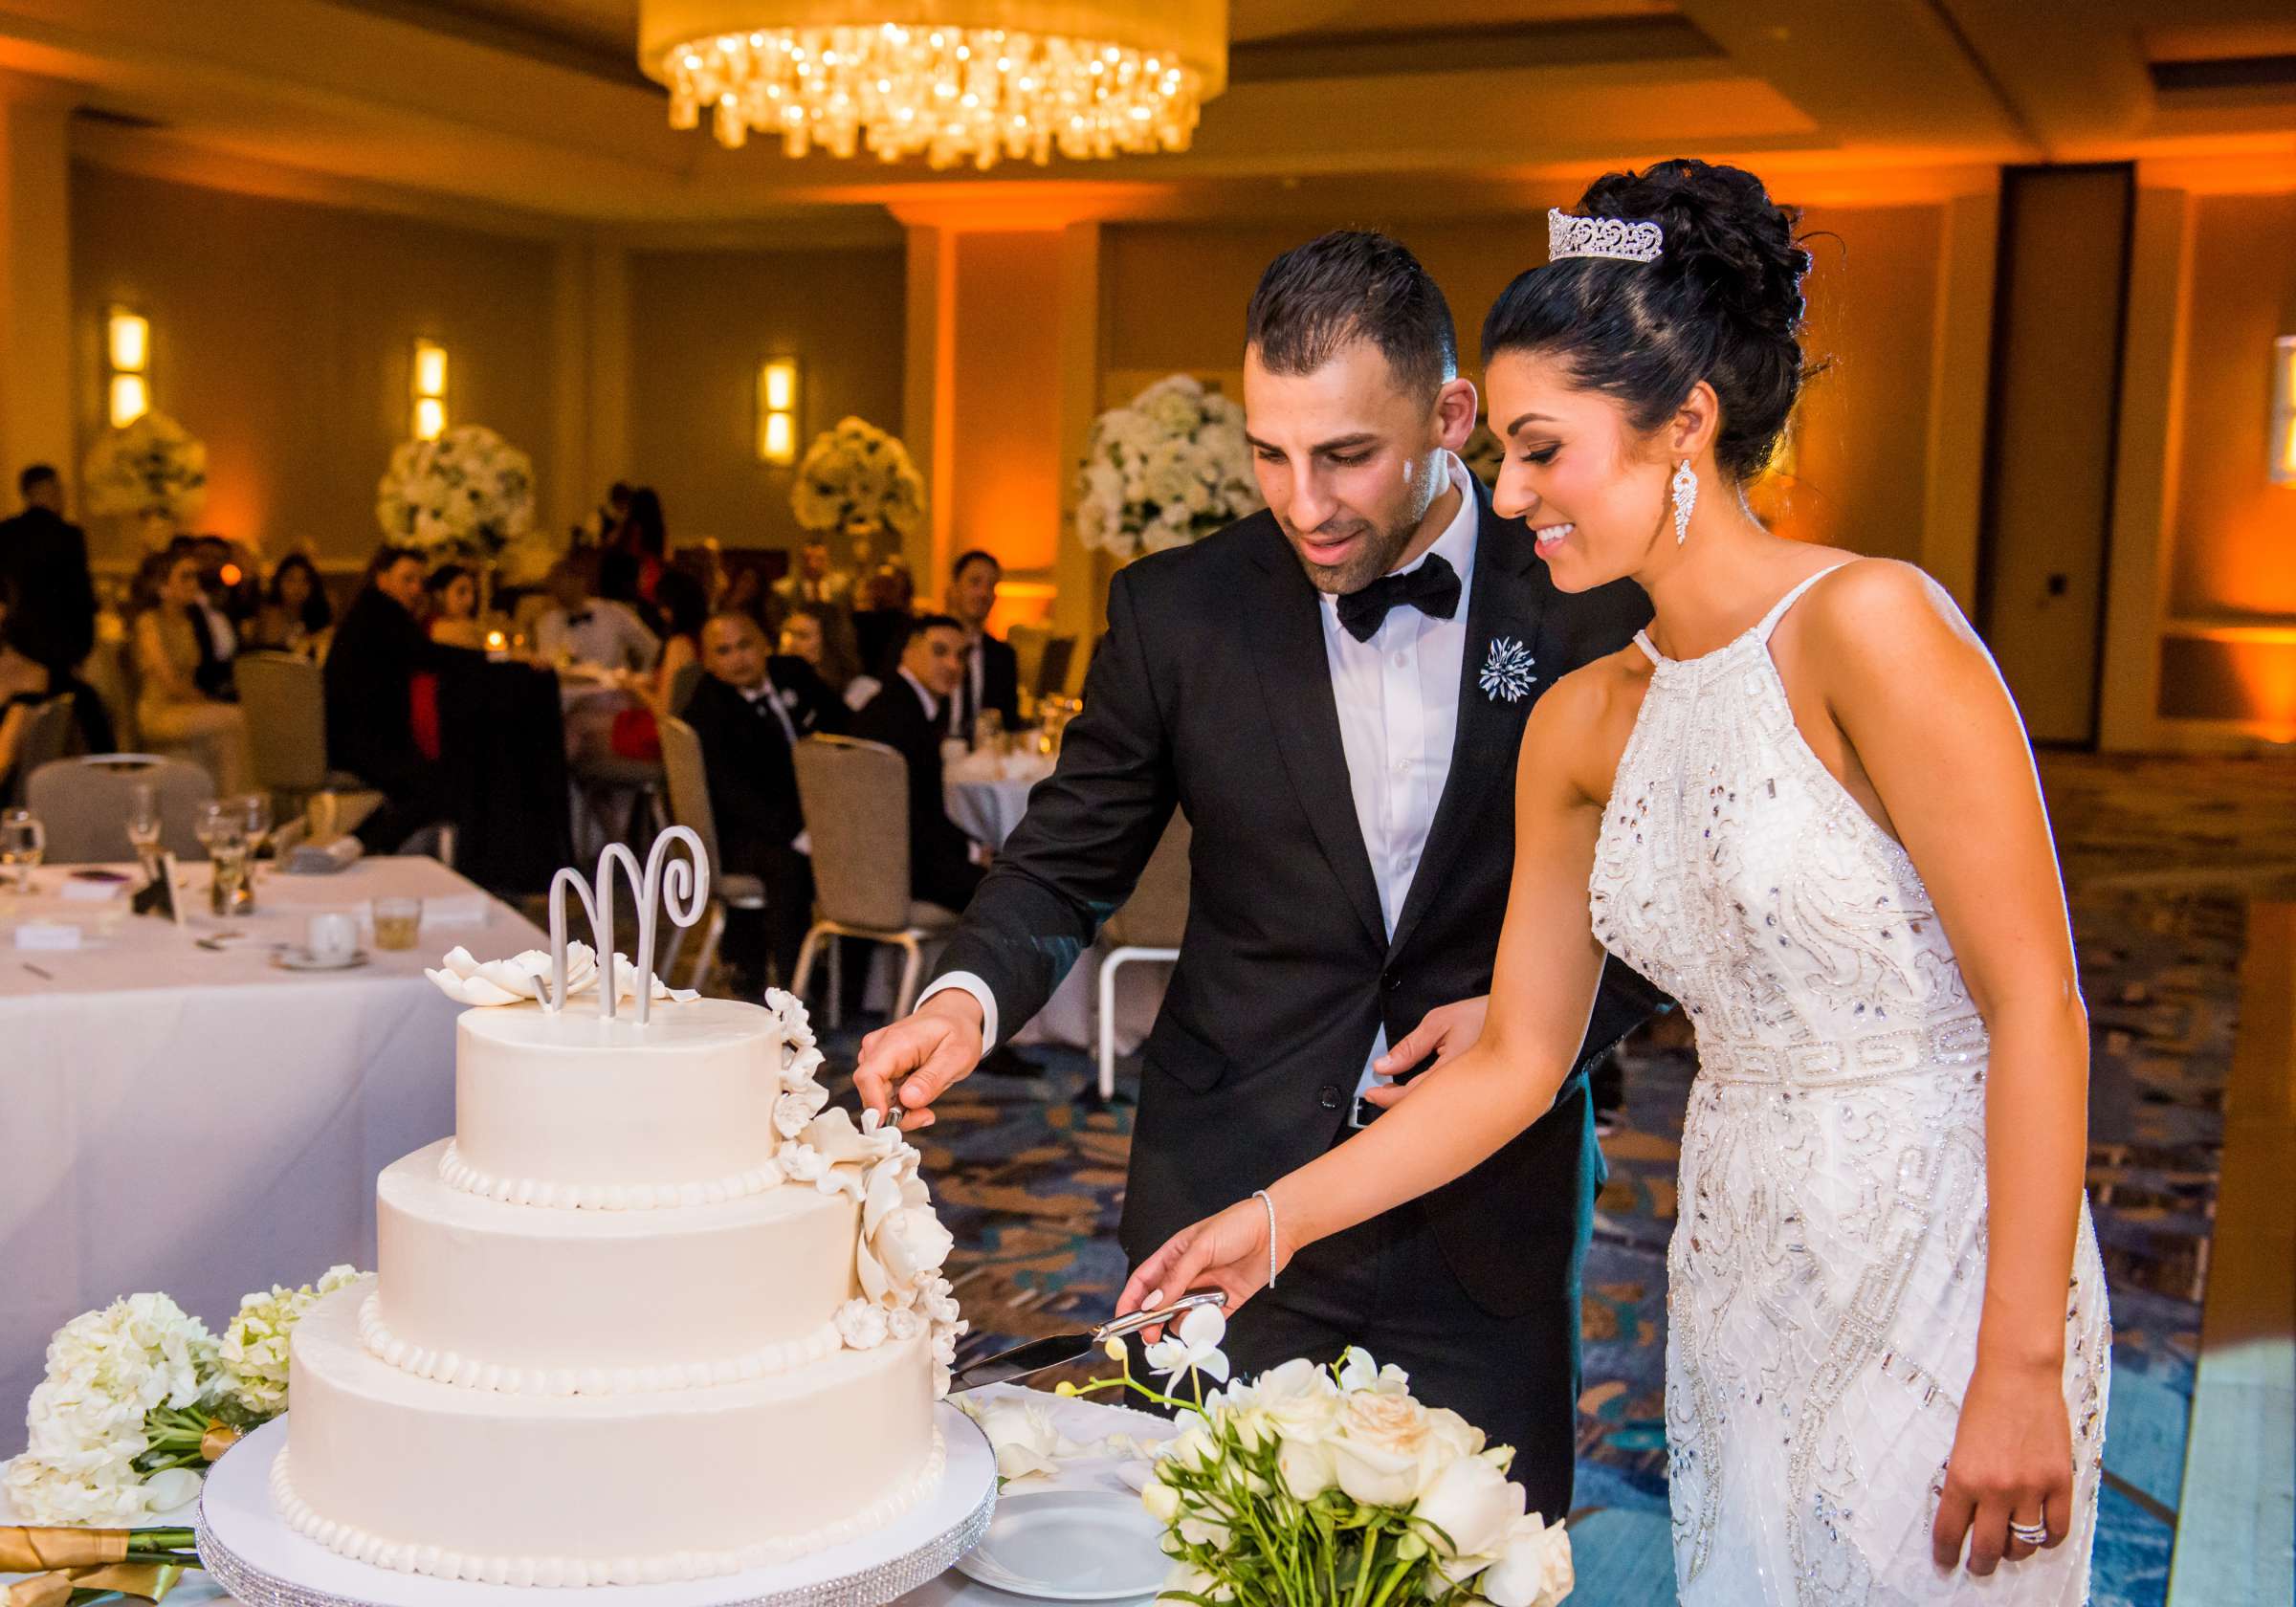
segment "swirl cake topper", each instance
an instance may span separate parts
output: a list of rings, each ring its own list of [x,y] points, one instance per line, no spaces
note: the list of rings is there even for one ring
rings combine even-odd
[[[654,981],[652,966],[658,914],[665,910],[679,928],[690,927],[698,919],[708,893],[709,863],[699,837],[687,826],[671,826],[656,837],[643,870],[626,845],[610,843],[600,855],[594,879],[585,882],[573,867],[561,869],[553,878],[550,892],[550,971],[541,1001],[545,1010],[563,1010],[568,996],[565,894],[570,889],[589,918],[599,968],[600,1014],[608,1019],[615,1017],[620,987],[615,974],[613,870],[619,865],[628,874],[637,906],[639,934],[635,961],[635,1023],[642,1027],[648,1023]],[[672,858],[672,847],[683,843],[691,858]]]

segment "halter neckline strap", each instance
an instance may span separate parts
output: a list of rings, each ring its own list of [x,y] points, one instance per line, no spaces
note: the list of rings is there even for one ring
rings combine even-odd
[[[1655,666],[1696,663],[1712,658],[1750,639],[1766,644],[1784,616],[1816,583],[1857,561],[1846,560],[1809,575],[1784,594],[1756,624],[1737,638],[1711,651],[1688,660],[1671,660],[1658,649],[1645,629],[1636,631],[1634,642]]]

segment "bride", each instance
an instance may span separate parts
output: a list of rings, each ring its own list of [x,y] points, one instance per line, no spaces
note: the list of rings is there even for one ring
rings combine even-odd
[[[1558,587],[1576,593],[1630,575],[1651,597],[1656,618],[1630,649],[1562,677],[1535,705],[1519,754],[1512,893],[1481,1036],[1409,1086],[1380,1090],[1379,1121],[1268,1190],[1175,1236],[1131,1277],[1120,1310],[1209,1284],[1243,1303],[1304,1245],[1457,1178],[1545,1112],[1573,1063],[1607,948],[1676,997],[1695,1025],[1700,1060],[1685,1127],[1669,1267],[1667,1417],[1677,1586],[1687,1605],[2086,1601],[2110,1347],[2103,1272],[2084,1197],[2086,1026],[2051,839],[2020,720],[1988,655],[1943,590],[1914,568],[1771,536],[1739,495],[1772,456],[1802,379],[1803,249],[1755,176],[1683,160],[1597,181],[1574,215],[1551,214],[1551,262],[1513,280],[1483,328],[1490,417],[1508,450],[1494,502],[1529,523]],[[1404,1068],[1442,1045],[1405,1040],[1389,1061]]]

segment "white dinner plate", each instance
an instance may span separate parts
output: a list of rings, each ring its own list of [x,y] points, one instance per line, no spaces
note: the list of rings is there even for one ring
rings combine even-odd
[[[294,971],[328,971],[354,968],[367,963],[369,958],[364,950],[355,951],[345,959],[322,959],[302,947],[288,947],[273,953],[272,964]]]
[[[1153,1596],[1165,1582],[1172,1565],[1158,1544],[1165,1527],[1145,1510],[1138,1499],[1104,1490],[1050,1490],[1001,1496],[989,1530],[975,1550],[958,1561],[957,1569],[980,1583],[1019,1596],[1076,1601],[1130,1600]]]

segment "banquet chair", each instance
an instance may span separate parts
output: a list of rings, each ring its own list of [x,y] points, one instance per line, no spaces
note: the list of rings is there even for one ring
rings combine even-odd
[[[669,709],[672,714],[681,715],[699,686],[705,671],[697,659],[681,666],[673,679],[669,694]]]
[[[1006,643],[1014,650],[1017,685],[1035,695],[1045,653],[1053,637],[1052,631],[1043,626],[1016,625],[1006,632]]]
[[[77,695],[66,692],[33,707],[18,741],[11,788],[11,803],[24,804],[28,780],[34,769],[62,758],[76,729]]]
[[[208,856],[196,834],[199,808],[215,797],[212,780],[204,769],[187,760],[144,755],[114,754],[51,760],[31,774],[26,786],[27,807],[41,820],[46,833],[46,857],[53,863],[130,862],[137,856],[125,830],[135,783],[146,781],[154,785],[162,818],[161,848],[184,861],[204,861]]]
[[[1120,967],[1137,960],[1177,961],[1188,914],[1192,829],[1183,813],[1176,812],[1137,882],[1131,897],[1103,924],[1102,936],[1116,946],[1102,958],[1097,977],[1098,1092],[1104,1102],[1114,1097],[1115,1050],[1115,978]]]
[[[1047,645],[1034,683],[1035,695],[1039,698],[1066,696],[1077,638],[1071,634],[1052,637]]]
[[[908,1015],[921,980],[924,940],[950,933],[960,920],[957,912],[911,896],[907,765],[902,754],[884,744],[819,734],[800,741],[793,753],[802,813],[810,841],[818,916],[805,937],[789,990],[804,998],[814,959],[826,938],[844,936],[898,946],[905,955],[893,1018]],[[842,988],[831,987],[828,1018],[832,1028],[842,1025]]]
[[[761,911],[767,905],[763,883],[754,875],[727,872],[722,867],[701,741],[694,728],[678,717],[657,719],[670,823],[692,830],[701,842],[710,864],[709,908],[703,922],[703,934],[690,983],[698,989],[706,986],[715,965],[729,910]],[[661,969],[666,977],[675,962],[686,929],[674,928]]]
[[[264,650],[242,652],[235,661],[235,680],[246,715],[255,784],[280,800],[292,812],[309,815],[315,839],[325,840],[356,826],[383,804],[383,794],[366,787],[357,777],[327,765],[322,673],[318,664],[298,654]]]

